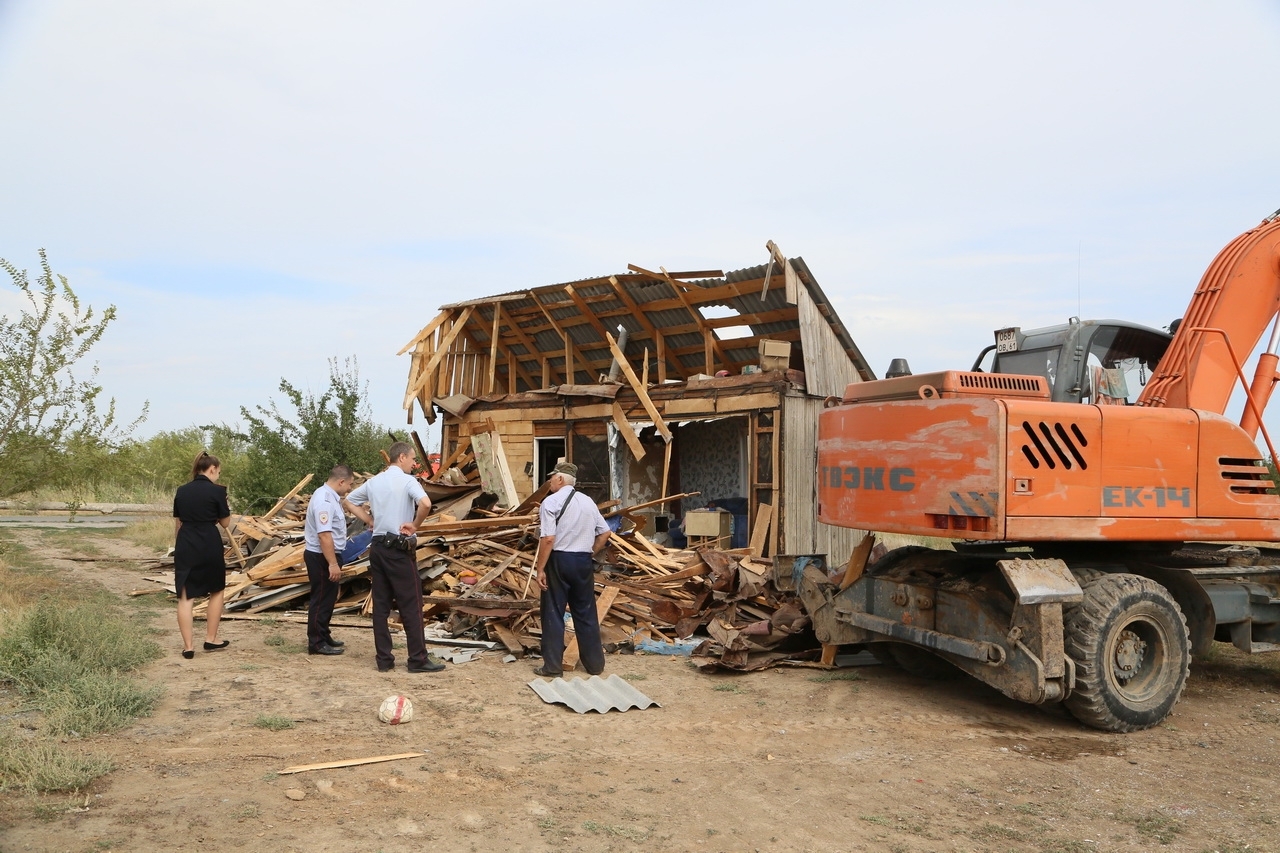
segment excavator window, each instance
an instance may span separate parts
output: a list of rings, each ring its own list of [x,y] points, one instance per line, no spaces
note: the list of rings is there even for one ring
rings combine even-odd
[[[1135,402],[1169,344],[1170,336],[1151,330],[1122,326],[1099,326],[1090,340],[1082,386],[1082,402],[1090,402],[1100,405],[1130,405]]]
[[[1057,377],[1060,347],[1055,346],[1045,348],[1029,349],[999,354],[994,369],[997,373],[1035,376],[1038,375],[1046,378],[1050,388],[1054,388]]]

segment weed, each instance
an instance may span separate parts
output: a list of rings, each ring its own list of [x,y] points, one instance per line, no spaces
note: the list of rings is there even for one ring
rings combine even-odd
[[[1024,840],[1024,834],[1012,828],[987,821],[970,833],[976,840],[991,841],[1005,840],[1018,841]]]
[[[272,731],[278,731],[291,728],[295,725],[292,719],[279,715],[271,715],[261,714],[253,722],[254,726]]]
[[[1043,808],[1035,803],[1021,803],[1014,806],[1014,811],[1024,814],[1035,816],[1039,816],[1043,814]]]
[[[260,817],[261,811],[258,805],[252,803],[244,806],[233,813],[233,817],[241,821],[249,819],[254,819]]]
[[[1255,721],[1268,724],[1276,724],[1280,725],[1280,710],[1270,710],[1259,707],[1255,707],[1250,710],[1249,715]]]
[[[262,776],[262,781],[269,782],[273,782],[279,778],[279,774],[274,771],[269,771]]]
[[[650,836],[652,830],[643,830],[617,825],[602,824],[589,819],[582,824],[583,829],[594,834],[600,834],[612,837],[623,838],[635,842],[642,842]]]
[[[647,675],[639,673],[633,673],[629,674],[625,674],[621,677],[628,681],[634,682],[635,681],[642,681],[647,680]]]
[[[861,680],[861,676],[856,672],[834,672],[830,673],[825,673],[813,676],[808,679],[810,682],[819,683],[828,683],[838,681],[852,682]]]
[[[556,822],[555,822],[554,818],[548,817],[543,817],[538,819],[537,824],[540,829],[547,830],[554,828]]]
[[[94,779],[110,771],[113,763],[107,758],[80,754],[45,740],[24,737],[11,730],[0,732],[0,790],[22,790],[28,793],[41,793],[82,789]]]
[[[1174,839],[1184,828],[1182,823],[1157,811],[1151,811],[1139,814],[1127,813],[1121,813],[1117,815],[1117,820],[1131,824],[1142,834],[1153,838],[1161,844],[1166,845],[1172,843]]]
[[[244,663],[239,665],[239,669],[243,671],[257,671],[263,668],[261,665]]]
[[[264,645],[275,647],[282,647],[286,645],[286,638],[280,634],[272,634],[263,639]]]
[[[125,674],[160,656],[160,647],[149,639],[139,625],[109,616],[118,614],[90,602],[69,606],[67,601],[45,596],[8,626],[0,640],[0,674],[25,694],[45,713],[48,726],[54,733],[83,735],[116,730],[128,724],[134,717],[149,715],[163,691],[158,687],[141,687]]]
[[[888,827],[893,827],[894,823],[892,820],[886,817],[878,815],[863,815],[858,819],[876,825]]]
[[[718,684],[713,686],[712,690],[719,692],[725,692],[737,694],[741,694],[747,692],[736,683],[725,683],[723,684]]]

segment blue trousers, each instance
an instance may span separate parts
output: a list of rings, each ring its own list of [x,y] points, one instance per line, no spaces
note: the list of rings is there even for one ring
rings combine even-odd
[[[572,616],[581,662],[588,673],[594,675],[601,673],[605,666],[604,652],[601,640],[594,591],[594,568],[590,553],[553,551],[546,567],[548,588],[541,593],[540,610],[542,627],[541,650],[545,669],[550,672],[561,672],[565,646],[564,613],[567,605]]]

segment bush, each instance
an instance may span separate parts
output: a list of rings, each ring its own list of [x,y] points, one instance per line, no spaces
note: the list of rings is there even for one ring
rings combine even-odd
[[[265,511],[308,473],[314,474],[313,487],[324,483],[332,466],[342,463],[364,471],[378,471],[383,467],[379,451],[387,442],[386,432],[372,422],[367,398],[367,384],[360,382],[358,364],[351,358],[341,365],[334,358],[330,363],[329,388],[320,396],[304,393],[282,378],[279,386],[293,412],[282,412],[274,400],[267,407],[257,406],[255,413],[243,407],[240,414],[248,423],[245,469],[224,473],[222,481],[226,482],[238,506],[245,511]]]

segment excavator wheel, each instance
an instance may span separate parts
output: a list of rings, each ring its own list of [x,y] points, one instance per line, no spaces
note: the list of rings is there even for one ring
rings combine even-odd
[[[1190,670],[1190,638],[1185,618],[1171,595],[1157,582],[1132,574],[1104,574],[1083,586],[1084,600],[1065,614],[1065,651],[1076,663],[1076,688],[1063,703],[1076,719],[1091,727],[1114,732],[1128,732],[1148,728],[1161,722],[1180,698]]]

